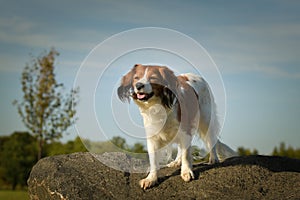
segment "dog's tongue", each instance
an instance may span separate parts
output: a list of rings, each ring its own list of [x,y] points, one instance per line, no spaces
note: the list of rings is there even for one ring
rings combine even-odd
[[[137,96],[138,99],[142,99],[146,97],[146,94],[142,93],[138,93]]]

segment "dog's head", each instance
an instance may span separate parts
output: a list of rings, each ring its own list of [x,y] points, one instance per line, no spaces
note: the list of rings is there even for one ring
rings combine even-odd
[[[119,98],[123,101],[130,101],[130,97],[140,104],[149,102],[153,99],[158,98],[164,106],[170,108],[173,104],[176,97],[177,79],[173,72],[169,68],[162,66],[149,66],[137,64],[125,75],[124,75],[121,81],[121,84],[118,89],[118,94]]]

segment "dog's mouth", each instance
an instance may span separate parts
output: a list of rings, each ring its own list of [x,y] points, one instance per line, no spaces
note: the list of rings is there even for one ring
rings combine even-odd
[[[154,92],[148,93],[150,94],[146,93],[138,92],[140,93],[136,93],[136,98],[141,101],[146,101],[150,99],[152,96],[153,98]]]

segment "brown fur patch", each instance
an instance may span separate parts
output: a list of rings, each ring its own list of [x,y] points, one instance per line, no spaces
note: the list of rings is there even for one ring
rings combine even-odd
[[[190,80],[185,76],[177,76],[177,77],[179,84],[179,88],[180,92],[178,92],[178,97],[179,103],[177,116],[182,125],[182,128],[188,131],[192,128],[194,119],[200,115],[199,111],[198,96],[195,92],[193,88],[186,82]]]

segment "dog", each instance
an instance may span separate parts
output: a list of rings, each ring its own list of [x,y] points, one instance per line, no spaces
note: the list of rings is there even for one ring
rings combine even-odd
[[[190,181],[195,178],[192,169],[191,142],[194,135],[198,134],[205,144],[210,153],[209,163],[216,163],[225,158],[231,157],[237,154],[226,145],[219,141],[218,136],[220,127],[217,116],[216,107],[212,93],[207,82],[201,76],[189,73],[176,76],[172,70],[165,66],[160,66],[136,64],[127,74],[122,77],[121,83],[117,91],[119,97],[122,102],[130,102],[131,98],[137,105],[143,118],[144,125],[147,138],[147,146],[150,164],[150,171],[147,177],[139,182],[141,188],[147,189],[155,185],[158,179],[157,173],[159,168],[158,157],[158,151],[162,148],[172,143],[178,144],[177,158],[166,166],[170,167],[181,166],[181,177],[186,182]]]

